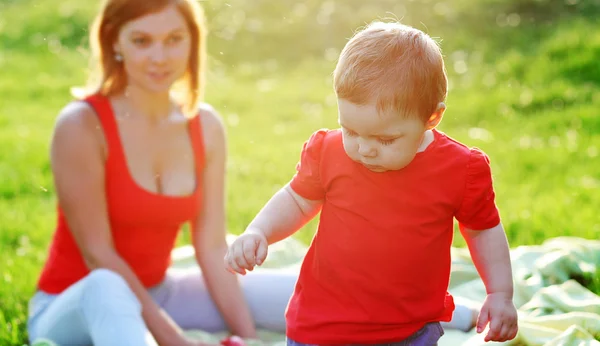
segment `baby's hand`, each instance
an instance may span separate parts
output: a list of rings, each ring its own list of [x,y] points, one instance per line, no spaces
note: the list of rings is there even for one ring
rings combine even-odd
[[[477,324],[477,333],[481,333],[489,322],[490,328],[484,340],[485,342],[492,341],[502,342],[514,339],[518,331],[518,323],[517,311],[511,298],[503,293],[490,293],[486,298],[480,312]]]
[[[267,255],[268,247],[268,243],[266,237],[259,231],[246,231],[235,240],[230,246],[224,259],[226,268],[231,272],[245,275],[247,270],[252,271],[255,265],[261,265],[264,261]]]

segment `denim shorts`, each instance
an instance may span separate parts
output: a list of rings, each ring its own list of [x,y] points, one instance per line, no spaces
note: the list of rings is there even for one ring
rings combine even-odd
[[[406,339],[396,342],[373,345],[370,346],[437,346],[439,340],[444,334],[443,328],[439,322],[430,322]],[[317,345],[303,344],[287,338],[287,346],[319,346]],[[351,344],[354,346],[358,346],[360,344]]]

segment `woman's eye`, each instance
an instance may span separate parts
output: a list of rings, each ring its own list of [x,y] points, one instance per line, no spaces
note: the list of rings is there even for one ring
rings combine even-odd
[[[171,36],[168,41],[170,43],[174,43],[178,42],[182,40],[182,37],[179,35],[175,35],[177,36]]]
[[[133,40],[134,44],[139,45],[143,45],[147,43],[149,41],[145,38],[134,38]]]

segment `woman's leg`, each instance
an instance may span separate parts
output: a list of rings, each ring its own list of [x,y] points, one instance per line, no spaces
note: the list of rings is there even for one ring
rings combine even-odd
[[[121,276],[107,269],[96,269],[87,276],[58,295],[51,295],[40,292],[32,299],[30,306],[30,315],[28,323],[28,332],[32,342],[38,338],[45,338],[51,340],[60,345],[128,346],[146,346],[147,329],[141,315],[141,306],[137,298]]]
[[[200,270],[196,269],[192,271],[180,272],[169,272],[165,281],[162,285],[150,291],[156,301],[174,320],[182,329],[198,329],[209,332],[227,331],[227,327],[219,311],[213,302],[204,283]],[[258,269],[243,276],[239,275],[240,284],[257,328],[265,329],[270,331],[284,333],[286,324],[284,314],[289,300],[293,292],[297,277],[297,272],[274,269]]]
[[[174,320],[182,329],[198,329],[209,332],[216,332],[225,331],[227,327],[220,313],[208,292],[199,269],[184,271],[170,271],[164,283],[150,292],[156,301]],[[285,310],[294,289],[298,273],[292,270],[266,269],[262,268],[239,277],[242,289],[257,327],[275,332],[285,333]],[[479,309],[475,304],[456,298],[456,306],[451,322],[441,322],[443,329],[458,329],[464,331],[468,331],[473,328],[476,322]]]

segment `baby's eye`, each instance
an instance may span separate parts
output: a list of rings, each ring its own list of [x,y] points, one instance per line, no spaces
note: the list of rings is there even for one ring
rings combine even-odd
[[[381,144],[385,145],[389,145],[393,143],[394,143],[395,139],[396,138],[392,139],[385,139],[379,138],[378,140]]]
[[[357,133],[351,130],[344,129],[345,132],[348,136],[353,137],[357,136]]]

